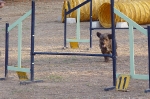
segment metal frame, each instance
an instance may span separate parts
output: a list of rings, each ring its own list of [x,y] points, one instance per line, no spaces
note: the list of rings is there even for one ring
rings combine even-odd
[[[47,55],[68,55],[85,56],[107,56],[113,58],[113,86],[117,85],[116,84],[116,73],[115,69],[116,65],[116,56],[114,52],[112,55],[106,54],[95,54],[79,53],[65,53],[49,52],[34,52],[34,39],[35,35],[34,37],[35,21],[35,0],[32,0],[32,7],[31,11],[29,11],[26,17],[28,16],[29,13],[31,13],[31,44],[30,59],[31,59],[30,62],[30,81],[24,81],[19,83],[22,84],[27,84],[35,82],[42,82],[42,80],[34,80],[34,55],[38,54],[42,55],[40,54]],[[9,25],[10,24],[6,23],[6,33],[5,48],[6,46],[5,53],[6,53],[5,56],[5,78],[0,78],[0,80],[5,80],[7,78],[8,74],[8,69],[9,71],[8,66],[9,68],[8,63],[8,56],[9,40],[9,32],[14,26],[15,28],[15,24],[16,26],[19,20],[23,20],[26,18],[24,17],[22,17],[18,19],[13,25],[9,27]],[[92,28],[91,30],[92,24],[92,0],[86,0],[86,1],[82,3],[76,7],[72,9],[70,9],[67,13],[65,9],[65,13],[65,18],[66,20],[66,15],[68,14],[80,7],[89,2],[90,2],[90,42],[91,40],[90,45],[91,48],[92,46]],[[64,44],[66,47],[65,43],[66,45],[66,21],[65,19],[64,30],[64,34],[65,36],[64,35],[65,42]],[[11,69],[12,70],[17,70],[18,68],[13,67],[15,68]],[[18,69],[22,71],[23,68]],[[113,47],[115,43],[113,41]],[[115,48],[113,48],[113,49],[115,53]],[[114,34],[113,37],[115,36]],[[113,31],[112,33],[114,33]],[[19,61],[18,63],[20,63]]]
[[[67,53],[49,52],[34,52],[34,40],[35,34],[34,36],[35,22],[35,0],[32,0],[31,20],[31,45],[30,60],[31,58],[30,65],[30,81],[20,82],[20,84],[26,84],[34,82],[40,82],[43,80],[34,80],[34,55],[38,54],[41,55],[68,55],[85,56],[107,56],[112,58],[113,60],[113,86],[111,87],[106,88],[103,90],[108,91],[114,89],[115,89],[116,85],[116,54],[116,50],[114,46],[115,46],[115,29],[126,29],[124,28],[115,28],[114,19],[114,11],[116,14],[116,11],[118,10],[114,9],[114,0],[110,0],[111,2],[111,19],[112,27],[110,28],[104,28],[107,29],[112,29],[112,37],[113,35],[112,41],[113,51],[112,55],[104,54],[95,54],[77,53]],[[90,2],[90,47],[92,47],[92,30],[97,29],[104,29],[102,28],[92,28],[92,0],[86,0],[86,1],[82,3],[76,7],[72,9],[70,9],[67,13],[65,9],[65,14],[64,31],[64,45],[66,48],[66,15],[77,9],[87,3]],[[5,78],[0,78],[0,80],[5,80],[7,78],[8,70],[8,57],[9,39],[9,30],[11,30],[14,25],[11,27],[10,28],[8,23],[6,23],[6,33],[5,48]],[[150,61],[150,30],[150,26],[147,27],[148,31],[148,51],[149,57],[148,56],[149,63]],[[145,90],[145,92],[150,92],[150,63],[149,64],[149,82],[149,89]],[[131,33],[135,28],[132,27],[134,26],[129,26],[129,28],[125,28],[130,30]],[[141,28],[140,27],[140,31],[144,31],[144,34],[147,35],[146,31]],[[19,20],[23,20],[22,18]],[[17,24],[17,23],[18,22],[14,23]],[[133,43],[132,40],[131,42]],[[134,22],[133,23],[134,25]],[[18,63],[19,65],[19,62]]]
[[[78,53],[69,53],[53,52],[34,52],[34,39],[35,35],[34,34],[35,18],[35,4],[32,4],[33,8],[32,6],[32,21],[31,25],[32,23],[31,36],[31,64],[30,62],[31,68],[31,76],[30,80],[33,81],[34,81],[34,55],[38,54],[41,55],[69,55],[84,56],[107,56],[113,58],[113,89],[115,88],[114,86],[116,86],[116,55],[115,50],[116,50],[114,46],[115,46],[115,37],[114,33],[115,29],[111,29],[113,30],[112,35],[113,33],[113,51],[112,55],[106,54],[94,54]],[[90,42],[91,40],[90,44],[90,47],[92,47],[92,28],[91,30],[92,24],[92,0],[86,0],[86,1],[75,7],[76,8],[70,9],[67,13],[66,10],[64,11],[65,15],[64,26],[64,47],[66,47],[66,15],[77,9],[87,3],[90,2]]]

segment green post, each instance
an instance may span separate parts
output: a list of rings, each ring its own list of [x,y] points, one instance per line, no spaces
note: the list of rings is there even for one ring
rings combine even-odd
[[[78,8],[77,11],[77,22],[76,35],[77,38],[75,39],[79,40],[80,38],[80,8]]]
[[[133,27],[130,23],[129,26],[129,37],[130,51],[130,73],[131,77],[134,76],[135,72],[134,58],[134,38]]]
[[[21,68],[21,57],[22,43],[22,23],[21,21],[18,25],[18,67]]]

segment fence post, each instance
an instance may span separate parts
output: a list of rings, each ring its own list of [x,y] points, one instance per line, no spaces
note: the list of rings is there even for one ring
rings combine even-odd
[[[149,77],[149,87],[146,91],[145,89],[145,93],[150,92],[150,26],[147,26],[147,30],[148,42],[148,71],[149,75],[148,73]]]
[[[30,67],[31,65],[30,69],[31,67],[30,80],[33,81],[34,81],[34,53],[33,55],[34,51],[34,34],[35,20],[35,2],[36,1],[32,0],[32,5],[31,18],[31,50],[30,55],[31,53],[31,62]]]
[[[115,30],[114,17],[114,0],[110,0],[111,4],[111,22],[112,36],[112,49],[113,53],[112,53],[113,67],[113,86],[108,88],[103,89],[106,91],[113,90],[116,86],[116,50],[115,37]]]
[[[9,46],[9,32],[8,31],[9,23],[6,23],[6,26],[5,37],[6,35],[5,40],[5,78],[9,77],[8,76],[7,73],[8,75],[8,67],[7,69],[8,63],[8,56],[9,52],[8,54]]]

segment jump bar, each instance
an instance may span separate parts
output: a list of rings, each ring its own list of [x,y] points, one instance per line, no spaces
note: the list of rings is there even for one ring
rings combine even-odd
[[[111,57],[112,59],[112,55],[108,54],[95,54],[81,53],[67,53],[53,52],[35,52],[31,55],[41,54],[42,55],[70,55],[83,56],[104,56]]]
[[[105,30],[112,29],[110,28],[90,28],[93,30],[100,29],[104,29]],[[114,28],[117,29],[130,29],[128,28]],[[144,27],[144,29],[147,29],[147,27]],[[132,28],[135,29],[137,28]]]

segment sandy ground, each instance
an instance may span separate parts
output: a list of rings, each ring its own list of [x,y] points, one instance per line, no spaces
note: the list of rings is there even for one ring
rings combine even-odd
[[[106,92],[104,88],[112,86],[112,61],[105,63],[103,57],[77,56],[73,56],[47,55],[35,55],[35,71],[34,80],[43,80],[43,83],[35,83],[24,85],[19,84],[19,79],[15,71],[9,71],[7,80],[0,81],[0,99],[64,99],[149,99],[150,95],[149,93],[144,93],[144,89],[148,89],[148,80],[141,80],[131,79],[129,86],[129,92],[122,92],[114,90]],[[102,33],[111,32],[111,30],[93,30],[92,49],[88,50],[89,46],[89,43],[79,43],[79,49],[71,49],[69,43],[67,43],[68,49],[62,49],[64,45],[63,44],[64,24],[58,21],[58,17],[61,16],[62,4],[62,0],[52,0],[48,2],[43,2],[37,1],[36,4],[35,34],[35,51],[52,52],[68,52],[91,53],[101,53],[98,44],[98,39],[96,36],[96,32],[98,31]],[[2,18],[0,21],[0,29],[1,33],[0,40],[0,77],[4,78],[4,66],[5,62],[4,58],[5,52],[5,23],[9,23],[10,25],[14,22],[20,17],[24,14],[31,9],[31,2],[17,2],[11,4],[7,2],[5,7],[0,9],[0,17]],[[148,56],[147,37],[138,31],[134,29],[134,33],[135,63],[136,69],[135,73],[142,74],[148,74]],[[117,50],[118,54],[117,61],[117,73],[122,73],[129,74],[129,39],[128,30],[116,30],[116,37],[118,45],[118,49]],[[23,21],[22,52],[22,66],[29,67],[30,65],[30,45],[31,21],[31,17],[29,17]],[[9,65],[17,66],[17,59],[17,32],[18,28],[17,27],[10,31],[9,56]],[[81,39],[89,39],[89,22],[81,22]],[[76,24],[67,24],[67,38],[74,38],[76,31]],[[28,74],[28,75],[30,79],[30,75]]]

